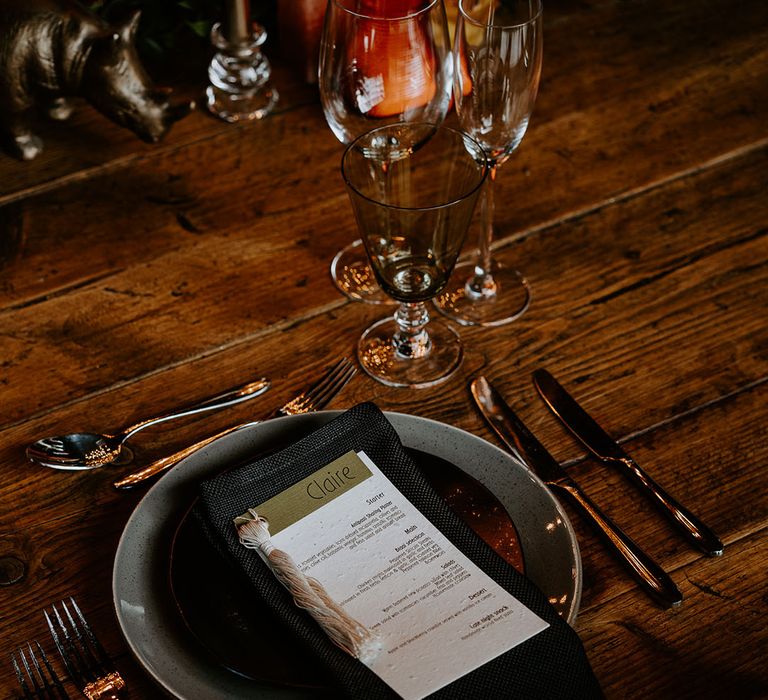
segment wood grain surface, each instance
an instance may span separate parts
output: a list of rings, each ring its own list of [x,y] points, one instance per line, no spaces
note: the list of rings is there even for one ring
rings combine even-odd
[[[469,399],[468,381],[481,372],[491,379],[546,446],[602,508],[667,569],[686,597],[679,610],[661,610],[643,595],[568,503],[583,559],[584,587],[577,629],[607,698],[768,698],[767,552],[768,488],[766,480],[768,405],[768,5],[762,1],[552,0],[545,7],[544,74],[529,133],[498,177],[496,256],[524,271],[533,288],[533,306],[517,323],[497,329],[460,329],[467,353],[459,372],[445,385],[418,391],[391,390],[359,375],[331,406],[339,409],[372,399],[382,408],[435,418],[495,441]],[[162,144],[146,146],[81,103],[70,123],[44,127],[45,153],[29,164],[0,155],[0,584],[24,571],[20,580],[0,587],[0,648],[6,652],[32,638],[47,643],[41,608],[74,593],[129,684],[132,699],[164,697],[128,651],[111,604],[112,565],[118,538],[144,490],[117,494],[110,484],[131,466],[71,474],[42,469],[25,461],[24,446],[37,437],[76,430],[111,431],[264,374],[274,387],[263,399],[211,415],[145,431],[133,441],[138,465],[283,403],[343,354],[353,355],[360,331],[390,309],[350,302],[338,294],[327,271],[333,253],[358,235],[338,169],[342,148],[326,125],[316,92],[273,58],[281,105],[262,123],[231,126],[198,111],[177,125]],[[724,558],[708,559],[689,547],[621,474],[590,459],[549,413],[530,382],[532,370],[547,367],[648,472],[713,528],[726,543]],[[0,699],[20,697],[10,663],[0,662]],[[480,224],[476,220],[463,254],[471,255]]]

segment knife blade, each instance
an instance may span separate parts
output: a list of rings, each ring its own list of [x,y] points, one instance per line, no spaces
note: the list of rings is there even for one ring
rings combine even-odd
[[[599,509],[535,437],[488,381],[481,375],[471,382],[471,392],[479,409],[506,447],[516,456],[522,459],[545,484],[566,494],[585,517],[597,530],[613,553],[618,556],[641,586],[655,601],[665,607],[674,607],[681,603],[682,595],[670,576],[645,552]]]
[[[636,484],[687,539],[709,556],[722,556],[724,547],[722,542],[707,525],[674,498],[645,472],[620,445],[603,430],[600,426],[557,381],[548,371],[541,369],[533,373],[534,384],[547,405],[573,435],[604,463],[616,466]]]

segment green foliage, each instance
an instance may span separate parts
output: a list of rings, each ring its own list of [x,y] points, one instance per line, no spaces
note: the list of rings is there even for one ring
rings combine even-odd
[[[144,58],[151,63],[187,56],[189,51],[200,56],[206,56],[210,46],[210,31],[214,23],[222,21],[226,13],[226,4],[233,0],[79,0],[111,23],[119,23],[137,9],[142,11],[137,40],[137,47]],[[251,15],[254,20],[264,25],[271,34],[275,32],[277,0],[251,0]]]
[[[111,22],[118,22],[138,8],[143,12],[138,35],[138,47],[141,52],[151,58],[159,59],[175,48],[197,44],[207,47],[211,26],[216,22],[221,20],[224,10],[224,0],[95,0],[90,3],[90,8]]]

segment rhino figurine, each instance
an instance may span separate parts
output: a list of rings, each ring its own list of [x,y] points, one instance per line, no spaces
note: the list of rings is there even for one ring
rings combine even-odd
[[[190,112],[194,103],[184,102],[171,105],[167,91],[155,89],[139,60],[134,41],[140,13],[136,10],[122,26],[112,26],[71,0],[0,0],[0,136],[15,157],[27,160],[35,158],[42,151],[42,141],[31,129],[35,111],[45,110],[53,119],[67,119],[73,110],[67,97],[82,96],[108,118],[129,129],[148,142],[157,142],[168,130],[173,123]]]

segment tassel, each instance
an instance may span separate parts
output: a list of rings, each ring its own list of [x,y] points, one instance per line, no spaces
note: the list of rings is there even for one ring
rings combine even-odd
[[[364,663],[371,662],[381,648],[374,635],[366,627],[350,616],[329,595],[323,586],[317,579],[305,576],[298,568],[289,554],[274,547],[271,541],[267,520],[259,516],[255,510],[248,509],[252,519],[240,522],[237,526],[240,541],[246,548],[258,550],[276,577],[290,592],[297,606],[307,611],[326,633],[332,641],[348,653]]]

